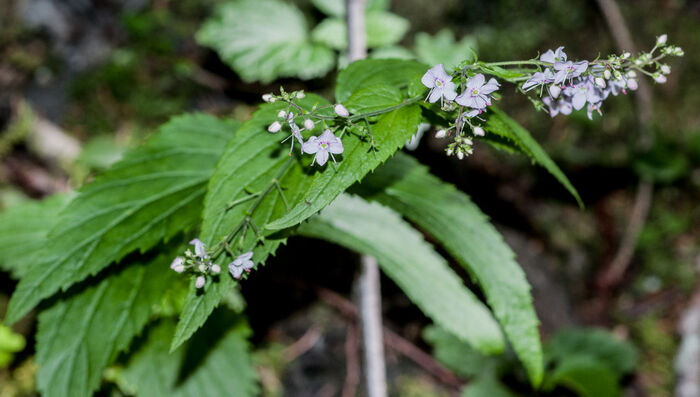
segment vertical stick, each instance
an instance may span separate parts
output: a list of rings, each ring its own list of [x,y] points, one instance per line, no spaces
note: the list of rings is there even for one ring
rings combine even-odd
[[[367,386],[367,393],[369,397],[386,397],[387,391],[383,345],[381,309],[381,299],[378,264],[375,258],[364,254],[361,258],[362,270],[359,280],[360,306],[365,362],[365,367]],[[347,0],[348,54],[350,62],[366,57],[365,8],[366,0]]]

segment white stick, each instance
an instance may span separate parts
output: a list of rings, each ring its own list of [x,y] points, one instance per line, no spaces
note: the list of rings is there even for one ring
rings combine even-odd
[[[367,386],[367,393],[369,397],[387,397],[386,373],[384,357],[381,309],[381,297],[378,264],[375,258],[364,254],[361,258],[362,266],[362,273],[359,279],[360,306],[365,362],[365,367]],[[348,54],[350,62],[365,58],[367,54],[364,13],[366,0],[347,0]]]

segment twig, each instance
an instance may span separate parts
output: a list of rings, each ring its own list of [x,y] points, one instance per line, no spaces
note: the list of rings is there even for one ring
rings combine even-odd
[[[646,221],[653,196],[653,183],[646,179],[641,179],[638,184],[632,212],[619,247],[611,263],[599,279],[599,287],[606,289],[619,284],[633,257],[639,235]],[[617,3],[613,0],[597,0],[609,29],[619,49],[634,52],[635,48],[632,37]],[[650,118],[652,111],[651,89],[645,79],[638,79],[638,90],[635,96],[635,103],[639,134],[638,142],[642,148],[648,148],[652,143],[652,137],[649,130]]]
[[[318,327],[311,327],[304,335],[291,345],[285,348],[282,354],[283,359],[288,362],[291,362],[311,349],[321,337],[322,333],[321,329]]]
[[[347,327],[347,332],[345,344],[346,368],[346,376],[341,396],[344,397],[354,397],[356,394],[357,387],[360,381],[360,364],[358,354],[357,354],[359,346],[359,333],[355,322],[350,322]]]

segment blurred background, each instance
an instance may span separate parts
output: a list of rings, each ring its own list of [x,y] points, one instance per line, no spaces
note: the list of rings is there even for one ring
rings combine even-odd
[[[620,388],[632,396],[700,395],[700,108],[700,0],[631,0],[617,2],[637,48],[649,49],[661,33],[685,50],[685,57],[669,60],[673,72],[665,85],[650,82],[652,106],[648,121],[640,122],[634,94],[612,98],[603,107],[604,116],[589,121],[584,113],[554,118],[535,112],[528,100],[505,85],[501,106],[534,135],[577,187],[587,207],[582,211],[554,179],[523,156],[511,155],[477,142],[474,155],[462,161],[444,156],[444,143],[427,132],[413,154],[431,167],[432,172],[468,193],[504,234],[531,282],[544,340],[551,341],[563,329],[603,328],[632,351],[631,367],[620,378]],[[261,83],[231,68],[229,59],[197,42],[195,34],[222,2],[211,0],[1,0],[0,5],[0,209],[81,186],[122,156],[123,151],[139,144],[173,115],[195,110],[247,119],[264,94],[280,88],[305,89],[332,98],[335,67],[310,79],[287,75]],[[344,384],[348,328],[327,300],[319,299],[318,286],[349,296],[357,262],[349,252],[323,243],[324,263],[300,261],[306,242],[299,238],[242,285],[256,347],[256,358],[266,395],[338,395]],[[430,0],[393,0],[389,10],[409,22],[386,54],[428,61],[438,56],[429,51],[440,46],[459,60],[470,57],[469,46],[485,61],[528,59],[563,44],[570,59],[592,59],[619,50],[598,2],[574,0]],[[462,382],[470,379],[469,363],[452,362],[440,354],[441,330],[424,329],[428,321],[389,280],[383,278],[383,312],[387,326],[415,347],[430,354]],[[0,329],[0,396],[33,395],[33,319],[29,317],[11,331]],[[393,396],[453,395],[455,386],[400,351],[387,349],[388,375]],[[312,28],[326,16],[306,0],[292,1]],[[0,272],[0,318],[16,282],[9,273]],[[623,243],[634,213],[639,236],[636,246]],[[518,374],[502,376],[502,381],[517,392],[520,382]],[[588,395],[569,386],[549,395]],[[640,193],[640,180],[648,180],[651,189]],[[632,255],[619,257],[621,250],[634,248]],[[107,385],[104,394],[118,393]]]

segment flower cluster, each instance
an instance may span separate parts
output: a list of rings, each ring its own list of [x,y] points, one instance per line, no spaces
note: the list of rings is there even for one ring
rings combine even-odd
[[[491,74],[519,85],[523,93],[539,92],[538,98],[532,100],[540,108],[545,108],[552,118],[559,114],[569,115],[575,110],[586,108],[589,120],[593,118],[593,112],[601,113],[601,104],[609,97],[638,89],[638,74],[645,74],[651,77],[658,83],[664,83],[671,70],[669,65],[659,62],[666,56],[683,56],[685,52],[679,47],[667,44],[667,35],[658,36],[655,46],[650,51],[641,53],[635,57],[626,52],[621,55],[612,55],[605,59],[574,61],[568,59],[563,47],[547,51],[537,59],[525,61],[512,61],[489,63],[478,62],[463,63],[453,75],[447,74],[442,64],[435,65],[423,75],[421,81],[429,90],[426,101],[433,103],[440,101],[441,109],[450,112],[458,110],[457,118],[445,129],[438,130],[435,137],[442,138],[454,135],[453,142],[447,146],[446,153],[462,159],[472,153],[473,138],[485,135],[485,131],[479,124],[484,121],[482,113],[492,104],[493,94],[501,86],[495,78],[486,79],[485,74]],[[514,74],[503,74],[503,66],[518,66]],[[473,136],[469,137],[464,134],[464,126],[469,126]],[[654,54],[658,48],[660,53]]]
[[[276,133],[282,130],[283,124],[287,124],[290,130],[290,135],[281,142],[283,143],[291,139],[290,154],[291,156],[294,146],[294,141],[298,142],[301,154],[315,154],[312,165],[315,163],[321,166],[325,165],[329,158],[336,162],[334,155],[341,154],[344,150],[341,138],[336,136],[331,130],[327,128],[323,130],[322,134],[318,136],[312,136],[305,142],[301,131],[313,131],[317,123],[312,119],[321,117],[314,112],[308,113],[293,103],[293,99],[301,99],[305,97],[303,91],[287,93],[281,88],[281,93],[277,96],[270,94],[263,95],[263,101],[270,103],[281,101],[288,103],[287,109],[279,111],[278,117],[284,121],[276,121],[269,125],[267,130],[271,133]],[[333,106],[334,113],[341,118],[345,118],[349,117],[349,111],[341,104],[337,104]],[[301,119],[303,128],[298,127],[296,119]],[[293,108],[299,112],[296,115],[291,108]]]
[[[196,275],[195,285],[197,289],[204,288],[208,276],[218,276],[221,271],[221,267],[213,262],[203,242],[198,239],[194,239],[189,243],[194,246],[194,254],[190,249],[186,250],[184,257],[180,256],[176,257],[171,263],[170,268],[177,273],[182,273],[186,271]],[[232,262],[228,266],[230,274],[238,280],[244,270],[248,272],[255,266],[251,259],[253,254],[252,252],[247,252],[240,255]]]

